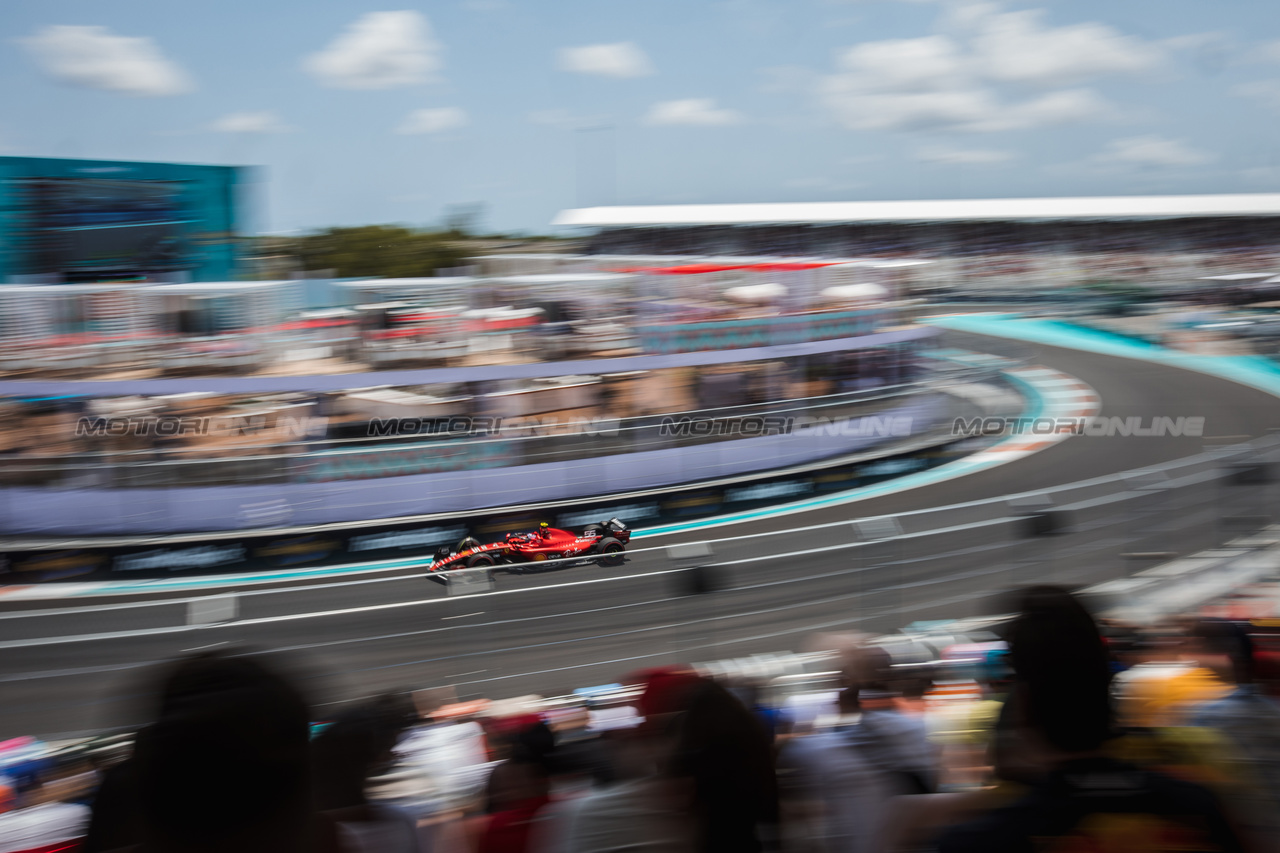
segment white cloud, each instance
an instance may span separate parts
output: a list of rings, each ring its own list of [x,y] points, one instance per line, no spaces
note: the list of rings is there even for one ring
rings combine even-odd
[[[858,87],[895,92],[927,92],[946,88],[970,76],[968,58],[962,55],[961,46],[946,36],[935,35],[913,39],[898,39],[863,43],[846,49],[838,58],[838,66],[850,83],[856,83]]]
[[[417,110],[409,114],[395,132],[402,134],[409,135],[438,133],[466,126],[470,122],[467,113],[462,109],[455,107],[443,107]]]
[[[1051,92],[1034,99],[1017,104],[1009,108],[1006,119],[1011,129],[1016,129],[1073,123],[1112,117],[1116,109],[1090,89],[1071,89]]]
[[[1042,27],[1043,11],[1036,10],[992,14],[985,17],[972,41],[975,59],[982,64],[983,74],[991,79],[1052,87],[1070,84],[1105,75],[1138,73],[1153,70],[1163,61],[1163,52],[1154,45],[1122,34],[1104,24],[1086,23],[1054,28]]]
[[[638,46],[629,42],[562,48],[559,53],[559,69],[565,71],[593,75],[623,78],[632,78],[650,75],[655,73],[648,58]]]
[[[860,90],[838,79],[831,79],[824,86],[822,96],[839,121],[847,127],[860,130],[935,130],[950,129],[963,130],[988,129],[981,126],[998,112],[999,106],[986,91],[975,88],[903,93]]]
[[[645,118],[647,124],[658,125],[724,126],[738,123],[743,119],[735,110],[716,108],[714,100],[701,98],[689,98],[655,103]]]
[[[23,40],[43,70],[53,78],[69,84],[133,95],[160,96],[180,94],[193,88],[190,80],[180,67],[164,57],[150,38],[118,36],[101,26],[60,26],[48,26],[36,34]]]
[[[945,28],[956,30],[963,30],[970,29],[980,24],[991,16],[1000,13],[999,4],[994,2],[985,2],[985,0],[977,0],[973,2],[958,2],[945,6],[942,13],[942,23]]]
[[[352,24],[325,49],[306,58],[303,68],[327,85],[347,89],[386,89],[431,81],[442,66],[442,45],[435,39],[428,18],[415,11],[370,12]]]
[[[1144,167],[1172,167],[1200,165],[1216,159],[1214,155],[1194,149],[1180,141],[1167,139],[1156,135],[1147,135],[1114,140],[1108,144],[1105,150],[1094,157],[1095,162]]]
[[[1065,124],[1109,116],[1114,110],[1092,90],[1066,90],[1019,102],[1002,102],[993,90],[979,86],[948,86],[933,90],[900,92],[865,91],[836,78],[829,78],[822,92],[823,98],[838,120],[848,128],[863,130],[994,132],[1021,130],[1058,124]]]
[[[1063,88],[1092,78],[1149,71],[1163,62],[1163,49],[1093,22],[1056,28],[1044,25],[1040,11],[1002,12],[990,3],[976,3],[950,7],[943,15],[944,32],[920,38],[866,42],[847,48],[837,57],[836,71],[818,80],[818,97],[845,127],[864,130],[939,130],[980,132],[1007,131],[1104,118],[1116,111],[1090,88]],[[1035,96],[1027,90],[1045,92]]]
[[[988,149],[964,149],[937,145],[927,146],[916,151],[915,158],[920,162],[949,165],[991,165],[1011,160],[1014,155],[1007,151]]]
[[[210,128],[217,132],[255,134],[286,133],[293,130],[272,111],[247,111],[232,113],[221,117],[212,123]]]

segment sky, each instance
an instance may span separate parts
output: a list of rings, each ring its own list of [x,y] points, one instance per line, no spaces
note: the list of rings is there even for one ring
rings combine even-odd
[[[1280,5],[1266,0],[1130,0],[1021,3],[960,0],[445,0],[429,3],[298,0],[191,2],[46,0],[0,5],[0,155],[146,160],[258,166],[250,232],[290,233],[332,226],[386,223],[433,227],[460,208],[480,204],[485,230],[547,234],[558,210],[586,205],[866,200],[1280,191]]]

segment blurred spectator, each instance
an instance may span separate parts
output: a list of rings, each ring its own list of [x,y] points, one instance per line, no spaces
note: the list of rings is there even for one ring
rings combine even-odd
[[[876,834],[877,810],[886,800],[886,787],[867,758],[854,748],[845,735],[848,728],[857,724],[859,709],[855,688],[845,688],[838,700],[839,715],[827,726],[810,735],[791,739],[780,750],[778,768],[789,847],[796,850],[817,849],[837,853],[872,850]]]
[[[137,797],[136,760],[131,756],[103,770],[98,788],[91,805],[91,815],[82,847],[83,853],[100,853],[136,844],[143,838],[143,832]]]
[[[679,725],[679,734],[668,774],[691,785],[692,809],[698,850],[710,853],[749,853],[765,849],[777,838],[778,795],[769,735],[758,718],[723,686],[705,679],[690,692],[687,709]]]
[[[1117,699],[1120,724],[1127,727],[1148,728],[1178,725],[1185,722],[1188,715],[1196,705],[1223,697],[1232,690],[1230,684],[1196,661],[1196,649],[1189,635],[1190,626],[1170,625],[1154,635],[1139,640],[1128,651],[1127,657],[1132,665],[1116,676],[1114,690]]]
[[[1261,693],[1255,679],[1254,650],[1247,628],[1239,623],[1208,619],[1198,625],[1195,634],[1200,642],[1200,662],[1224,680],[1234,683],[1234,689],[1223,698],[1203,704],[1192,713],[1190,724],[1217,730],[1233,748],[1225,758],[1229,777],[1239,783],[1231,804],[1259,850],[1280,850],[1280,704]]]
[[[36,784],[19,792],[13,782],[0,776],[0,853],[15,853],[19,851],[40,851],[56,849],[70,849],[83,834],[88,824],[90,811],[88,806],[70,801],[78,791],[54,781]]]
[[[768,704],[764,698],[764,686],[758,678],[743,676],[725,683],[725,688],[755,715],[766,731],[770,742],[774,739],[778,730],[780,719],[779,711]]]
[[[814,734],[789,741],[780,752],[779,768],[792,844],[803,849],[809,845],[831,853],[854,853],[876,849],[887,802],[896,795],[927,793],[935,788],[938,770],[935,751],[928,740],[923,719],[918,715],[902,713],[888,687],[891,663],[886,651],[876,646],[864,646],[846,652],[838,704],[839,714]]]
[[[1235,851],[1243,849],[1214,796],[1205,789],[1106,757],[1104,747],[1114,734],[1109,690],[1110,667],[1104,643],[1091,616],[1069,592],[1053,587],[1034,587],[1022,594],[1019,614],[1009,629],[1010,657],[1015,676],[1011,714],[1022,744],[1044,771],[1020,800],[944,832],[937,844],[942,853],[961,851],[1103,850],[1190,851]]]
[[[609,759],[607,725],[598,730],[592,727],[593,715],[585,706],[553,710],[547,714],[548,724],[554,734],[555,744],[551,765],[553,797],[565,798],[582,793],[594,782],[603,785],[611,784],[614,779],[614,770]],[[615,725],[627,720],[614,720]]]
[[[313,794],[316,807],[323,816],[322,826],[331,846],[346,853],[418,853],[420,847],[416,821],[411,814],[392,805],[370,801],[366,793],[367,780],[392,762],[394,745],[405,723],[391,703],[355,708],[343,714],[321,732],[312,745],[313,769]]]
[[[619,763],[620,782],[549,810],[539,831],[539,853],[607,853],[611,851],[633,851],[637,853],[692,853],[698,849],[699,824],[690,805],[697,794],[686,785],[674,784],[671,775],[680,742],[679,715],[687,710],[702,679],[678,667],[640,672],[627,681],[645,684],[636,706],[644,719],[641,725],[629,731]],[[696,764],[696,757],[690,755],[680,758],[691,771]]]
[[[540,718],[535,715],[521,719],[520,726],[511,739],[508,757],[493,768],[487,787],[487,810],[489,817],[481,833],[477,849],[479,853],[524,853],[529,847],[530,835],[538,812],[550,802],[550,780],[555,744],[554,733]]]
[[[962,650],[966,654],[982,655],[974,664],[976,696],[962,692],[970,685],[963,682],[951,682],[938,685],[933,694],[928,720],[932,739],[942,750],[941,764],[944,775],[939,787],[950,789],[966,788],[986,784],[998,757],[1003,755],[1002,747],[996,745],[997,725],[1010,685],[1010,674],[1007,650],[1002,643],[993,643]]]
[[[938,753],[928,738],[925,723],[919,716],[903,713],[897,700],[900,696],[889,689],[891,677],[891,660],[887,652],[879,646],[869,645],[857,651],[845,669],[846,684],[857,684],[860,719],[847,731],[851,742],[867,756],[875,767],[889,779],[891,788],[896,792],[905,794],[928,793],[936,790],[938,771]]]
[[[142,831],[142,849],[280,853],[315,849],[316,825],[310,799],[309,716],[307,703],[292,684],[255,659],[208,653],[179,660],[165,679],[157,722],[139,732],[135,745],[137,807]],[[121,805],[121,799],[103,805]]]
[[[419,818],[426,817],[434,812],[475,807],[483,798],[485,784],[494,763],[488,759],[483,728],[468,713],[450,717],[441,706],[418,707],[425,721],[407,732],[395,749],[402,767],[418,780],[422,792]]]

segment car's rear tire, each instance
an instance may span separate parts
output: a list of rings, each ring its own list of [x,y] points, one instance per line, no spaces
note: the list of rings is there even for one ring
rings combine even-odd
[[[482,567],[487,566],[493,566],[497,563],[493,557],[486,553],[482,553],[472,556],[467,562],[468,568]]]
[[[625,548],[623,543],[613,537],[606,537],[599,544],[597,549],[601,556],[599,564],[605,566],[618,566],[623,564],[625,560],[624,554]]]
[[[473,537],[465,537],[460,540],[455,549],[455,553],[460,553],[466,550],[480,547],[481,543]]]

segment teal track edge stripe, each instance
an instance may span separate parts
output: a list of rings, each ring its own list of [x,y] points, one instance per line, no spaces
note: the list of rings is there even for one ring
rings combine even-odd
[[[1126,337],[1121,333],[1089,328],[1064,321],[1027,318],[1009,314],[974,314],[931,318],[921,321],[941,328],[1079,350],[1172,366],[1220,378],[1280,397],[1280,364],[1261,356],[1219,355],[1201,355],[1176,351],[1141,339]]]

